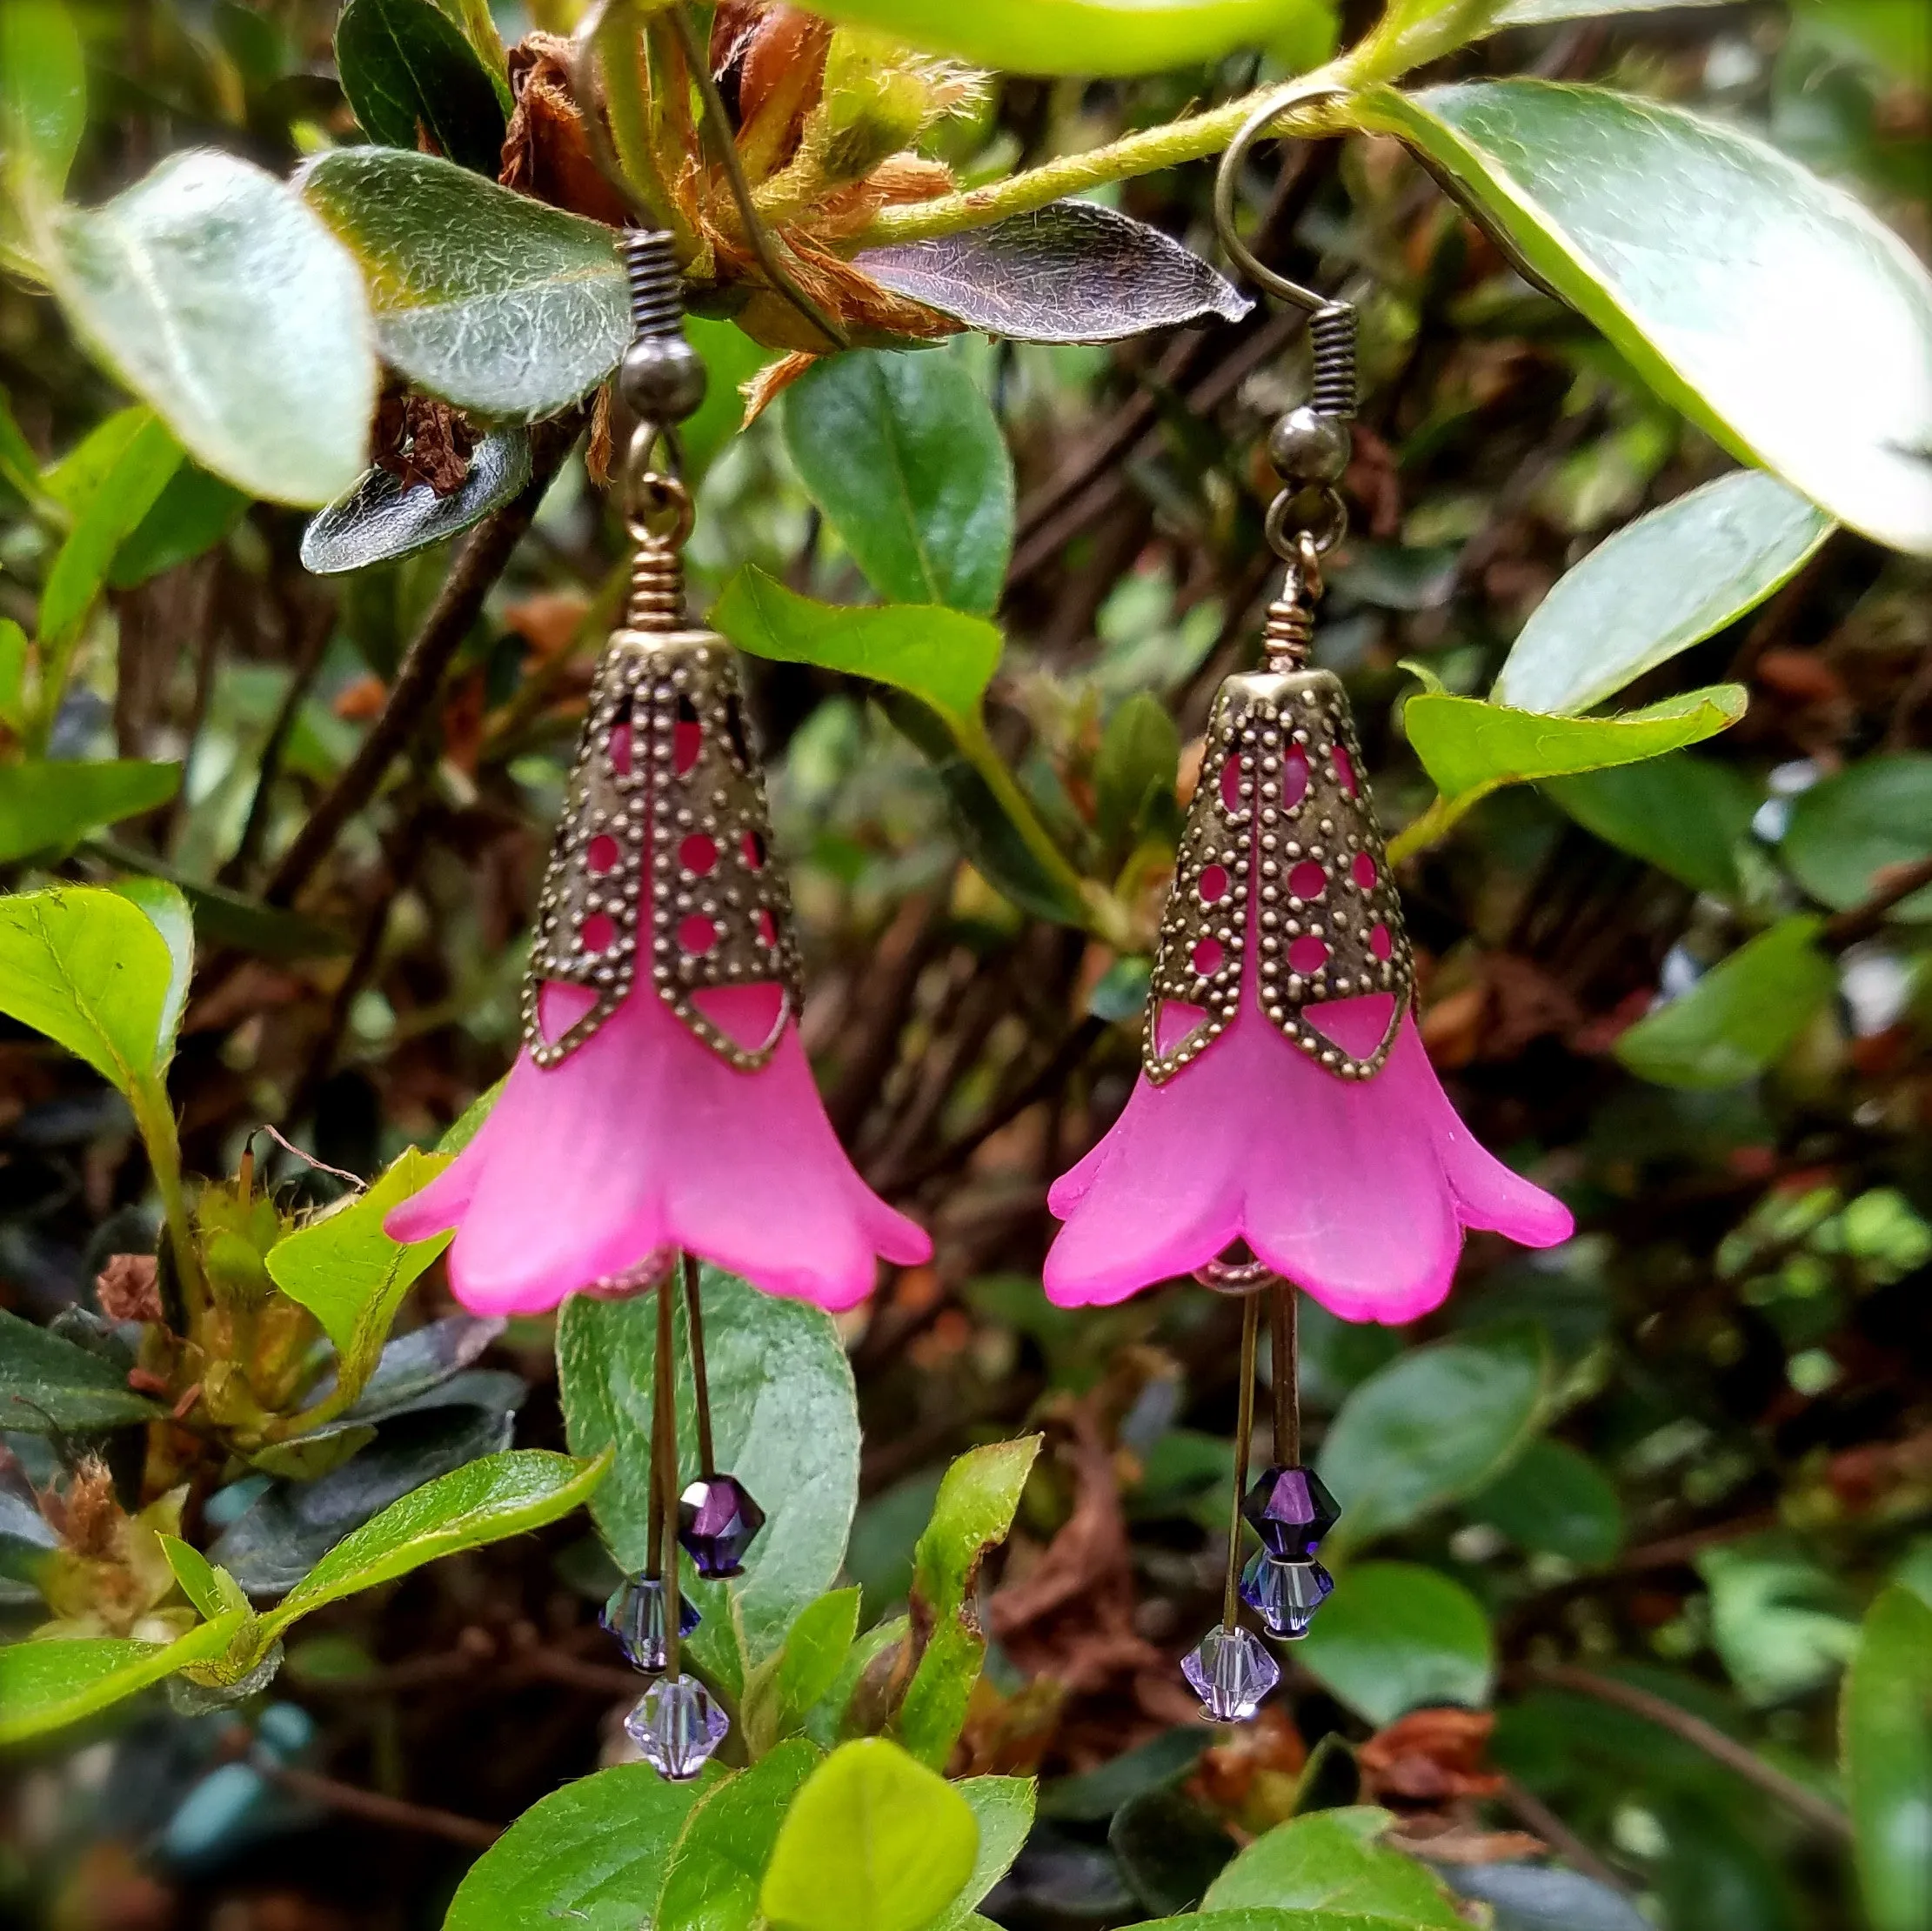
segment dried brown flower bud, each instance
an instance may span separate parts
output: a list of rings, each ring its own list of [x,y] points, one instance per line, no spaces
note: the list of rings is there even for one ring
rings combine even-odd
[[[157,1261],[153,1254],[119,1253],[111,1257],[95,1281],[96,1300],[103,1315],[111,1322],[159,1322],[164,1318],[157,1286]]]

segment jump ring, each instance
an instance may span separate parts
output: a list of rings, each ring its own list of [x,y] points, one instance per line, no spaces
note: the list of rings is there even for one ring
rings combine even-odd
[[[1265,527],[1266,539],[1277,556],[1290,563],[1299,562],[1300,541],[1308,540],[1317,556],[1327,554],[1346,536],[1348,512],[1338,491],[1331,485],[1326,485],[1319,491],[1324,515],[1319,525],[1298,525],[1291,531],[1287,519],[1303,492],[1282,491],[1269,505]]]

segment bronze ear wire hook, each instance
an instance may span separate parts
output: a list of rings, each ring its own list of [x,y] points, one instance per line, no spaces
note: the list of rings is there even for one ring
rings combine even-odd
[[[1218,165],[1212,200],[1216,234],[1224,252],[1240,271],[1265,291],[1299,307],[1312,316],[1334,304],[1326,297],[1292,281],[1262,264],[1240,238],[1235,225],[1235,200],[1240,170],[1253,144],[1273,130],[1273,124],[1290,110],[1345,93],[1335,81],[1304,78],[1288,84],[1262,103],[1241,126]]]

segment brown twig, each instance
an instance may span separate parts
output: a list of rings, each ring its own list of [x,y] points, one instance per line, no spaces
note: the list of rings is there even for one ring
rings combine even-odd
[[[1609,1888],[1628,1894],[1631,1886],[1603,1860],[1547,1804],[1513,1779],[1506,1779],[1499,1799],[1530,1831],[1548,1843],[1570,1867]]]
[[[1823,941],[1828,949],[1838,952],[1876,933],[1893,908],[1932,883],[1932,855],[1918,860],[1888,867],[1878,875],[1884,882],[1863,904],[1836,915],[1824,926]]]
[[[1525,1680],[1585,1695],[1624,1710],[1668,1732],[1701,1750],[1825,1833],[1848,1841],[1853,1829],[1844,1813],[1720,1729],[1663,1697],[1627,1683],[1571,1665],[1526,1665],[1516,1674]]]
[[[264,1761],[257,1766],[263,1776],[291,1794],[367,1821],[445,1840],[478,1849],[487,1848],[498,1840],[505,1827],[439,1808],[389,1797],[310,1771]]]
[[[532,429],[532,477],[520,495],[485,520],[465,543],[418,635],[404,655],[387,702],[354,758],[318,805],[271,879],[263,896],[271,905],[286,906],[293,901],[328,854],[344,826],[374,796],[390,765],[411,738],[436,697],[444,676],[529,525],[551,482],[583,426],[585,413],[578,408]]]

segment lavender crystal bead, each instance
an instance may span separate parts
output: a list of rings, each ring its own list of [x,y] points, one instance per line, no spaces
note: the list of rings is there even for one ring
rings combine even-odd
[[[683,1782],[697,1776],[728,1732],[730,1721],[696,1679],[684,1675],[658,1680],[625,1718],[625,1727],[647,1762],[666,1780]]]
[[[708,1474],[690,1484],[681,1495],[679,1513],[679,1540],[702,1577],[712,1580],[735,1577],[742,1573],[744,1554],[765,1522],[765,1513],[737,1480],[730,1475]]]
[[[1250,1487],[1241,1507],[1243,1514],[1260,1536],[1268,1553],[1279,1560],[1309,1562],[1320,1542],[1340,1518],[1340,1509],[1314,1472],[1305,1467],[1276,1466],[1267,1468]]]
[[[1306,1634],[1315,1613],[1334,1587],[1332,1577],[1319,1562],[1282,1562],[1264,1553],[1258,1553],[1243,1569],[1240,1583],[1240,1598],[1259,1614],[1270,1634],[1280,1639],[1298,1640]]]
[[[1245,1721],[1254,1716],[1260,1703],[1280,1680],[1280,1668],[1253,1634],[1239,1627],[1216,1626],[1182,1662],[1182,1673],[1212,1720],[1222,1722]]]
[[[668,1656],[667,1589],[663,1580],[651,1576],[627,1579],[607,1600],[599,1619],[604,1627],[617,1637],[632,1667],[645,1674],[658,1674],[665,1668]],[[679,1636],[688,1636],[701,1620],[699,1612],[679,1593]]]

